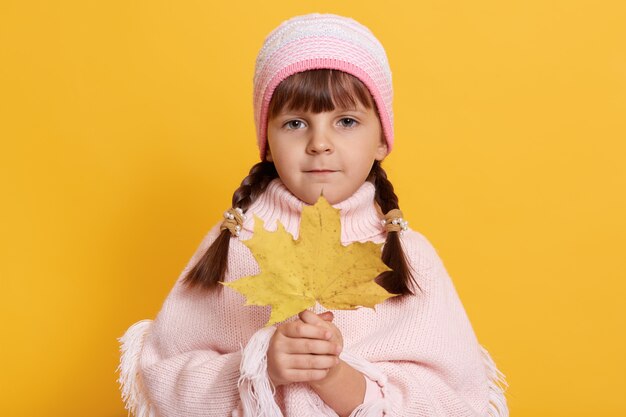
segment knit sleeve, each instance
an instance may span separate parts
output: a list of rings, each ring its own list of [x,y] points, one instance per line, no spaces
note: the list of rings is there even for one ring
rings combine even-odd
[[[470,397],[466,397],[447,382],[445,378],[422,364],[410,361],[379,361],[371,362],[347,352],[343,357],[345,361],[381,386],[382,397],[362,404],[354,410],[350,417],[415,416],[452,417],[508,417],[509,413],[503,391],[504,378],[495,368],[488,354],[485,350],[483,366],[492,370],[488,381],[481,383],[477,381],[475,389],[484,391],[488,397],[488,403],[477,407],[478,402]]]
[[[153,409],[154,414],[146,414],[146,416],[179,417],[187,416],[192,417],[229,416],[237,407],[239,399],[237,388],[241,355],[240,351],[222,354],[207,348],[198,349],[165,356],[148,332],[140,360],[140,377],[144,383],[148,408]]]
[[[364,340],[358,342],[342,353],[342,359],[380,385],[384,397],[364,404],[355,410],[352,415],[362,417],[387,416],[488,417],[507,417],[508,412],[504,391],[506,383],[487,351],[478,343],[468,318],[447,271],[435,250],[422,235],[417,238],[403,242],[417,276],[421,290],[416,288],[416,294],[396,301],[395,307],[401,316]]]
[[[209,343],[203,326],[210,314],[211,305],[207,295],[191,292],[180,281],[219,234],[219,229],[217,225],[204,238],[168,296],[155,320],[143,320],[132,325],[121,338],[120,384],[126,407],[136,417],[208,417],[229,416],[238,408],[239,396],[237,386],[242,352],[238,349],[229,353],[221,352]]]

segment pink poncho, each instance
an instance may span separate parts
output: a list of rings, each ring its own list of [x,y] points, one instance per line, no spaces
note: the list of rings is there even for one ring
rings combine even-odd
[[[156,318],[137,322],[121,338],[120,384],[126,407],[137,417],[304,416],[337,416],[306,383],[295,383],[273,390],[267,377],[265,352],[275,327],[263,328],[269,317],[270,307],[244,306],[244,297],[229,288],[210,293],[185,288],[180,281],[218,235],[219,223],[207,234],[170,292]],[[458,417],[509,416],[503,389],[506,383],[487,352],[478,342],[451,280],[437,252],[422,234],[410,229],[401,234],[401,241],[420,287],[413,296],[394,297],[378,305],[375,310],[364,308],[353,311],[334,310],[334,322],[342,332],[344,340],[342,359],[378,385],[369,384],[364,403],[355,409],[351,416],[439,416]],[[354,195],[333,207],[340,208],[343,245],[356,241],[384,242],[385,234],[374,201],[374,186],[366,181]],[[251,206],[239,239],[250,239],[254,223],[252,213],[263,219],[268,230],[275,230],[277,219],[297,239],[301,211],[304,203],[291,194],[277,178]],[[259,268],[248,248],[235,238],[231,238],[226,281],[260,273]],[[324,309],[317,304],[315,311],[320,313]]]

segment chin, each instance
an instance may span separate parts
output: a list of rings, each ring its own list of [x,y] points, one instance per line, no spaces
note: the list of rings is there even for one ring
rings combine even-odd
[[[341,187],[338,189],[338,184],[328,183],[317,183],[304,188],[300,188],[301,193],[294,193],[299,199],[308,204],[312,205],[316,203],[318,199],[322,194],[329,203],[329,204],[334,205],[348,199],[357,190],[346,190]]]
[[[342,193],[326,187],[323,194],[325,198],[329,203],[329,204],[334,205],[343,201],[348,198],[352,194],[348,195],[345,195]],[[315,196],[311,195],[311,199],[314,200],[309,204],[314,204],[317,200],[319,198],[319,194]]]
[[[313,190],[309,190],[301,195],[296,195],[299,199],[308,204],[312,205],[316,203],[322,193],[322,187],[319,187],[319,189]],[[324,190],[323,195],[326,199],[331,205],[336,204],[338,200],[333,192],[328,190],[328,186]]]

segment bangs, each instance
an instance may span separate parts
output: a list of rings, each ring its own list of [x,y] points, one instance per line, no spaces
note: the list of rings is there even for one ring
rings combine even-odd
[[[367,109],[377,108],[367,87],[356,77],[343,71],[330,69],[315,69],[293,74],[282,81],[274,91],[268,110],[268,118],[273,118],[282,111],[301,111],[317,113],[335,110],[336,108],[343,109],[355,109],[359,103]]]

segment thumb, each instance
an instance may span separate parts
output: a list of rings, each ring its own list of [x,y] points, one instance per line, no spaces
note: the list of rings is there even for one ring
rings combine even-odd
[[[334,318],[334,314],[330,311],[328,311],[318,314],[319,317],[324,320],[330,322],[332,322]]]

